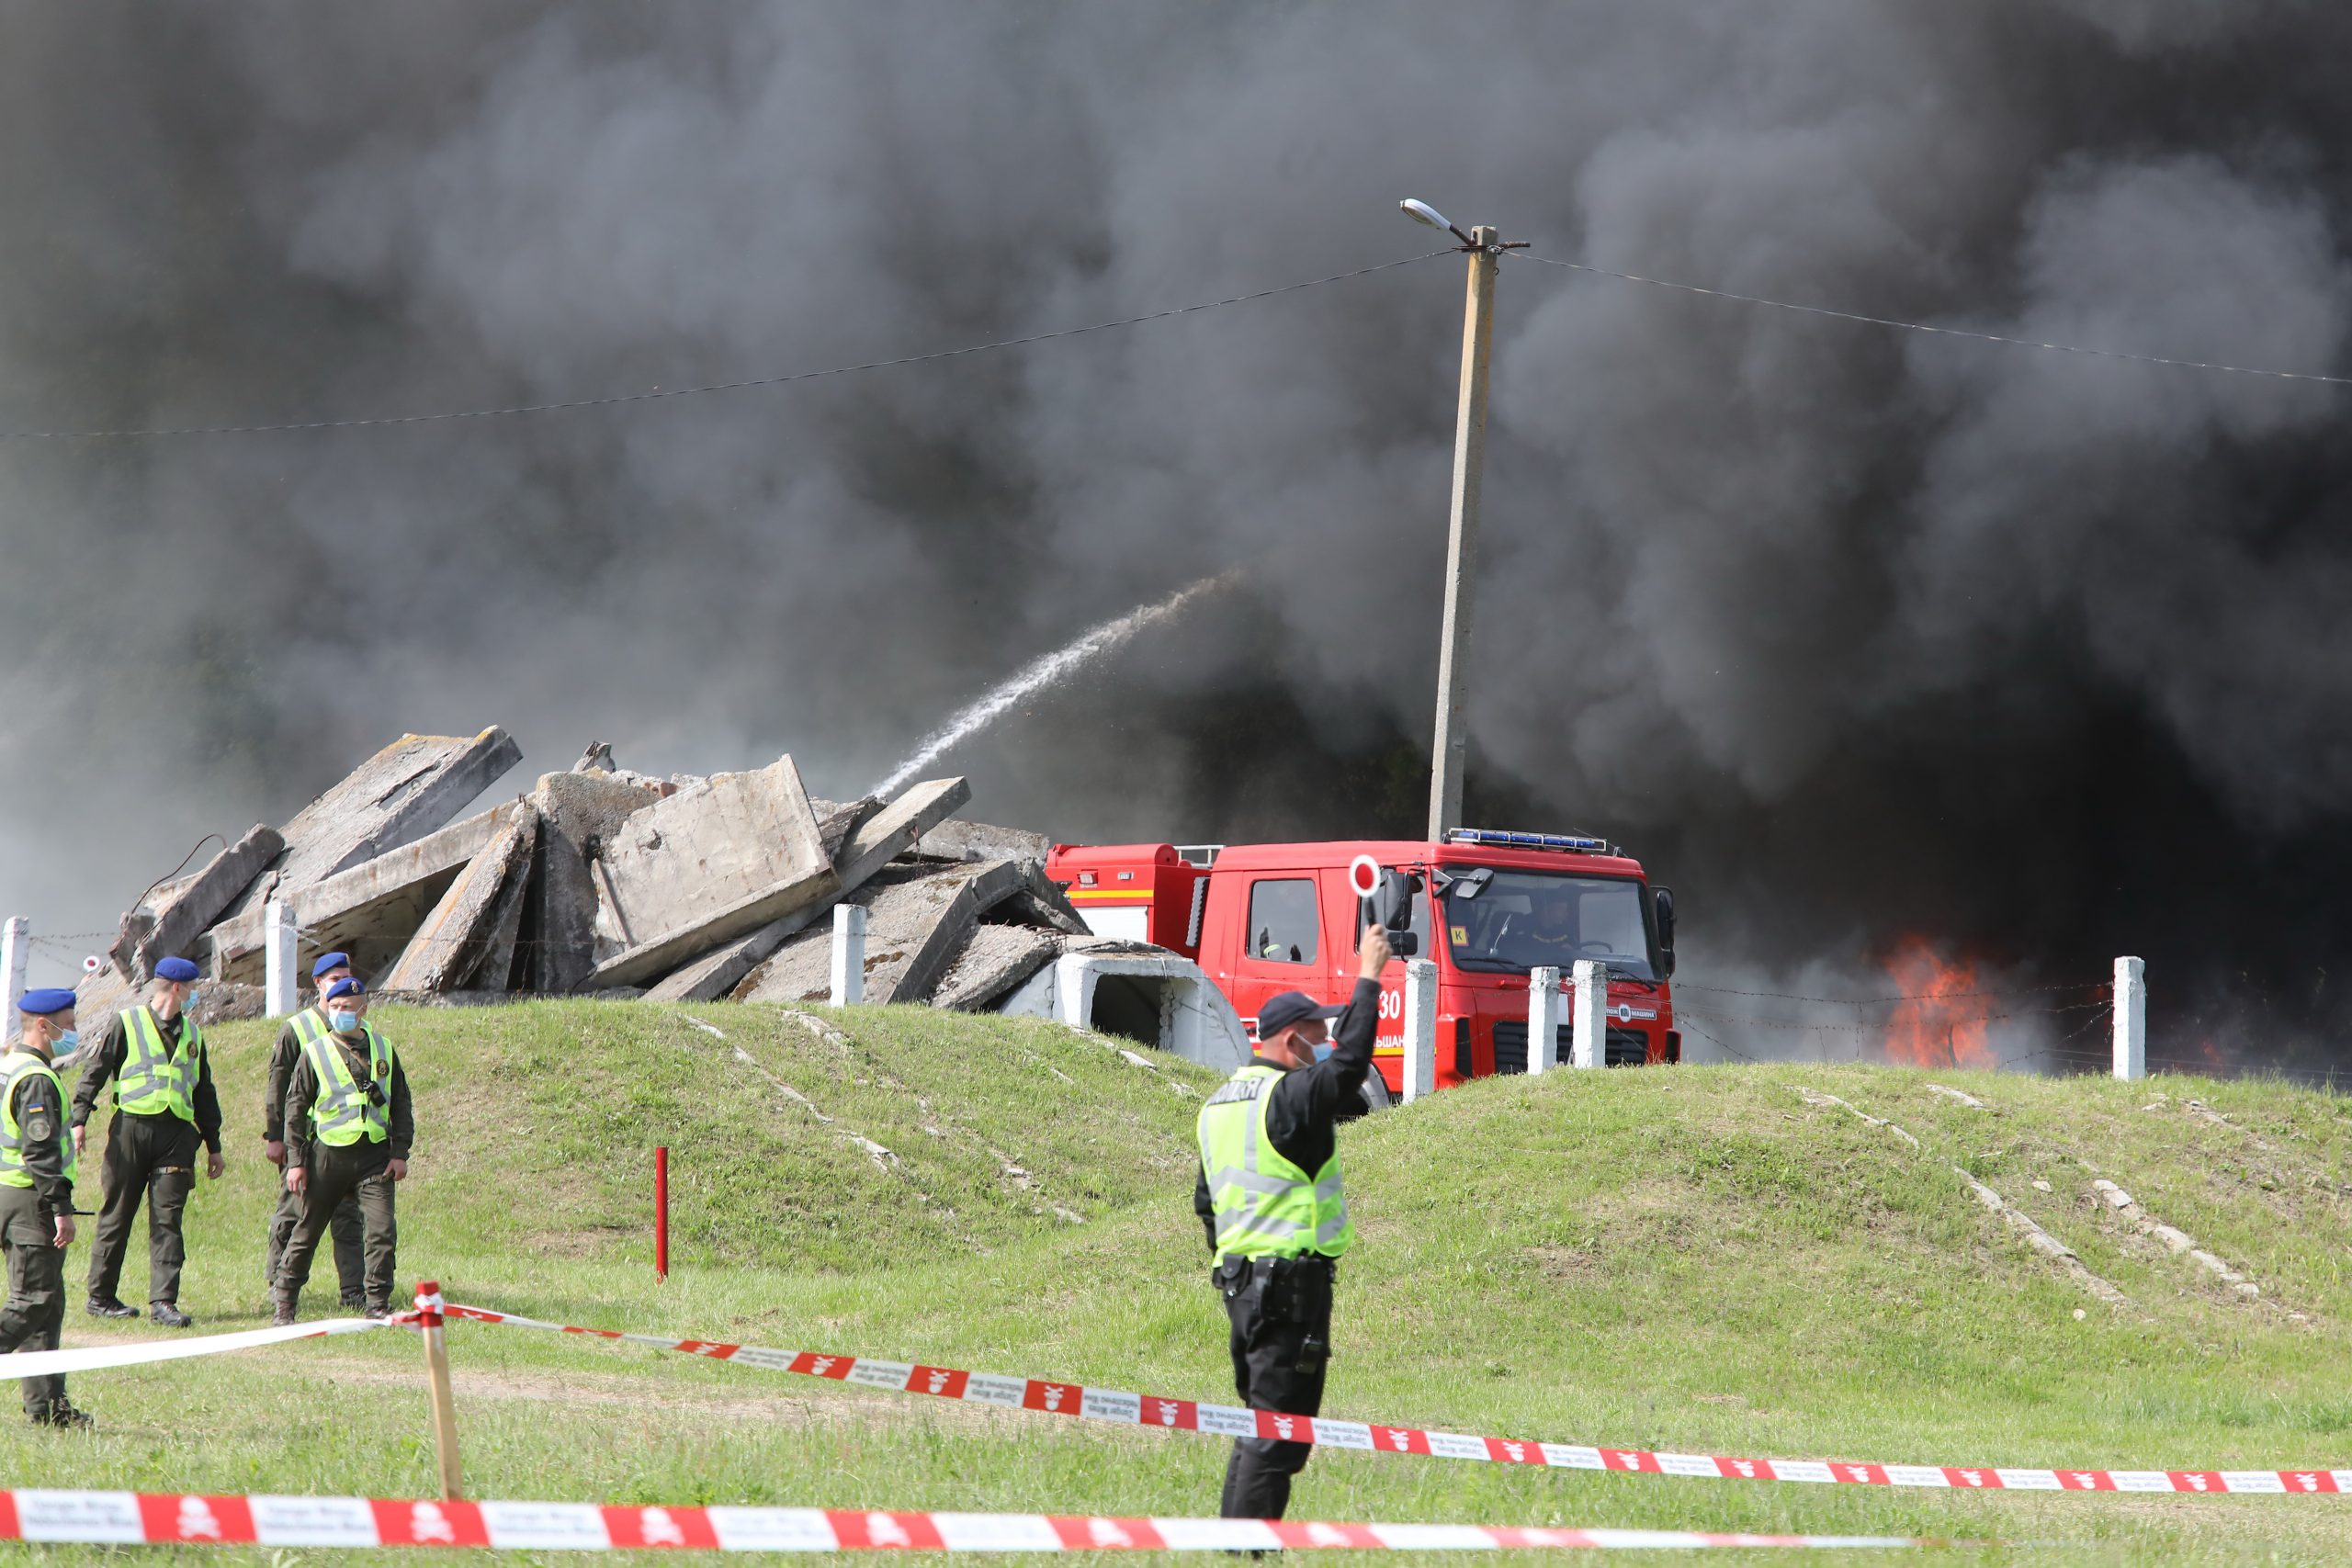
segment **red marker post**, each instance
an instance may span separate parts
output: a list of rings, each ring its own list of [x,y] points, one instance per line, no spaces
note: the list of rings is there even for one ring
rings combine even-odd
[[[451,1379],[444,1336],[443,1300],[438,1281],[426,1280],[417,1286],[415,1299],[416,1319],[424,1338],[428,1377],[428,1395],[443,1500],[455,1501],[462,1498],[462,1484]]]
[[[669,1270],[669,1215],[668,1154],[666,1146],[657,1146],[654,1152],[655,1203],[655,1262],[657,1280],[665,1280]]]

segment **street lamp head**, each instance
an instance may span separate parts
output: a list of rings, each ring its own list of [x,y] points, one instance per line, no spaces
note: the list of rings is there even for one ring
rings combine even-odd
[[[1413,220],[1427,226],[1449,231],[1465,245],[1474,243],[1471,238],[1429,204],[1414,198],[1406,198],[1398,203],[1401,210]]]

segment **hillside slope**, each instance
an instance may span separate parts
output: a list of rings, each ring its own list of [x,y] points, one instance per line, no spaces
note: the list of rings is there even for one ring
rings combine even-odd
[[[2352,1121],[2339,1099],[2257,1083],[2068,1081],[1815,1066],[1658,1069],[1488,1081],[1363,1122],[1345,1137],[1361,1247],[1344,1269],[1329,1413],[1476,1432],[1676,1450],[1903,1461],[2148,1468],[2258,1468],[2347,1462],[2352,1369],[2341,1353],[2352,1251]],[[454,1297],[529,1314],[1225,1398],[1224,1335],[1191,1201],[1190,1125],[1209,1075],[1052,1025],[891,1010],[562,1004],[386,1013],[415,1078],[421,1130],[415,1177],[403,1190],[402,1275],[438,1275]],[[1002,1415],[598,1345],[469,1325],[454,1331],[470,1485],[482,1495],[1182,1512],[1213,1508],[1223,1450],[1213,1440]],[[2064,1560],[2335,1560],[2347,1523],[2339,1499],[1996,1495],[1682,1481],[1325,1452],[1304,1477],[1295,1511],[1316,1517],[1887,1531],[2066,1541]],[[390,1336],[80,1379],[75,1391],[107,1424],[92,1442],[19,1447],[16,1483],[416,1494],[431,1475],[412,1345]],[[220,1032],[235,1167],[193,1204],[189,1306],[214,1328],[259,1319],[259,1231],[268,1195],[254,1134],[264,1029]],[[673,1148],[676,1274],[657,1287],[650,1270],[650,1147]],[[2027,1245],[1958,1166],[2070,1246],[2109,1296]],[[2142,1217],[2188,1235],[2261,1292],[2253,1297],[2138,1227]],[[76,1312],[69,1340],[111,1337]],[[2091,1188],[2101,1179],[2132,1194],[2124,1211]],[[339,1415],[355,1396],[380,1420]]]

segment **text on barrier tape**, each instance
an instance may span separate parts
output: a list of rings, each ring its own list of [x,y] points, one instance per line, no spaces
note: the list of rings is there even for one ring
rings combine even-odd
[[[1792,1548],[1913,1548],[1944,1543],[1900,1537],[1710,1534],[1650,1530],[1525,1528],[1442,1524],[1341,1524],[1233,1519],[863,1511],[744,1506],[640,1506],[549,1502],[441,1502],[305,1496],[168,1495],[112,1492],[0,1490],[0,1540],[101,1544],[209,1544],[326,1548],[421,1546],[545,1551],[671,1549],[775,1552],[873,1550],[1048,1552],[1068,1550],[1241,1551],[1317,1548],[1403,1550]]]
[[[447,1317],[634,1343],[781,1372],[835,1380],[867,1387],[1129,1425],[1442,1458],[1675,1477],[1960,1489],[2198,1494],[2321,1495],[2352,1492],[2352,1469],[2238,1470],[2059,1470],[1999,1466],[1920,1465],[1697,1455],[1474,1436],[1277,1413],[949,1368],[560,1325],[453,1303],[445,1308]]]

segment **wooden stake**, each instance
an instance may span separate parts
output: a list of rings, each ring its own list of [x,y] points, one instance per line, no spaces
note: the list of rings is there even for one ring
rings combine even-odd
[[[428,1393],[435,1434],[442,1497],[446,1502],[462,1499],[462,1485],[450,1371],[446,1348],[440,1292],[438,1281],[423,1281],[417,1288],[416,1302],[424,1345],[428,1376]]]

